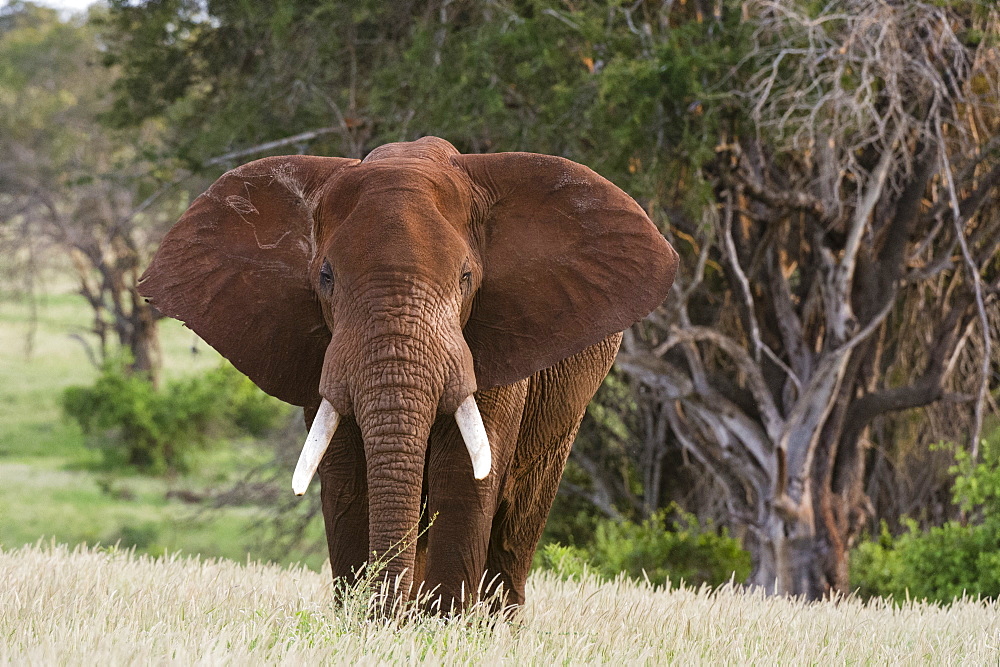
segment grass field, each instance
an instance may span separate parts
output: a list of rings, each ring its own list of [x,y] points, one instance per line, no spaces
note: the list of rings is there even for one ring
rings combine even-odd
[[[96,339],[88,333],[90,312],[84,300],[67,286],[40,299],[34,311],[27,298],[0,294],[0,456],[20,459],[42,457],[79,456],[82,445],[82,436],[73,425],[61,419],[58,403],[62,390],[67,386],[90,383],[98,372],[89,359],[80,338],[93,345]],[[165,319],[159,328],[164,357],[164,375],[169,378],[206,370],[218,364],[220,357],[213,349],[201,342],[177,321]]]
[[[91,543],[136,545],[139,549],[153,553],[180,551],[241,560],[264,557],[261,533],[253,528],[265,518],[265,510],[252,507],[213,509],[167,497],[170,491],[193,490],[203,494],[223,488],[235,472],[264,456],[260,447],[246,442],[225,443],[203,457],[190,476],[147,477],[120,471],[101,471],[97,452],[88,448],[78,427],[62,416],[59,401],[65,387],[90,384],[98,373],[77,336],[93,344],[95,339],[86,332],[91,314],[87,305],[68,285],[54,288],[33,307],[27,299],[0,293],[0,547],[8,549],[50,538],[66,544]],[[164,319],[159,328],[164,357],[164,375],[167,380],[201,372],[219,365],[221,357],[177,321]],[[324,559],[320,525],[311,530],[319,548],[313,553],[292,552],[278,559],[286,563],[303,561],[317,569]]]
[[[453,621],[417,616],[393,623],[369,618],[363,598],[334,605],[328,572],[265,565],[168,557],[153,559],[123,551],[30,546],[0,554],[0,664],[316,664],[322,661],[337,664],[587,664],[996,664],[1000,657],[1000,610],[996,604],[962,600],[946,608],[913,602],[893,608],[880,601],[866,604],[855,600],[808,604],[724,587],[712,593],[687,589],[660,590],[630,582],[560,581],[549,574],[535,573],[529,581],[528,602],[521,615],[507,622],[473,611]]]

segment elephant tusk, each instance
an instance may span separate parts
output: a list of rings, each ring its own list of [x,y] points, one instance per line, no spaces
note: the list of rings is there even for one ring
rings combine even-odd
[[[340,416],[327,400],[324,398],[314,419],[293,474],[292,485],[293,492],[299,496],[304,494],[322,459],[338,426]]]
[[[460,405],[455,414],[456,421],[472,460],[474,476],[477,479],[483,479],[489,475],[492,463],[491,449],[483,420],[473,395],[469,395]]]

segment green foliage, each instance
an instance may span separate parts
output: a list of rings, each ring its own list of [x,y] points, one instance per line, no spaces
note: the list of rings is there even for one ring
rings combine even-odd
[[[214,437],[244,434],[260,436],[276,424],[285,409],[278,401],[263,394],[247,379],[226,363],[204,375],[171,382],[162,389],[155,388],[144,375],[127,373],[121,360],[106,364],[92,387],[68,387],[63,394],[63,412],[78,423],[93,445],[101,451],[105,465],[112,468],[127,465],[145,472],[162,473],[171,470],[187,470],[191,453],[209,445]]]
[[[682,580],[692,584],[720,585],[732,578],[742,581],[750,574],[750,554],[742,550],[738,541],[730,537],[726,531],[717,532],[709,526],[701,526],[694,515],[682,514],[678,520],[668,521],[668,512],[662,510],[640,524],[605,522],[598,526],[593,552],[604,573],[625,572],[636,578],[641,573],[655,584]]]
[[[632,579],[646,579],[656,585],[683,581],[693,585],[705,584],[718,586],[732,579],[742,582],[750,573],[750,555],[725,530],[717,531],[710,526],[700,524],[694,515],[682,513],[675,519],[670,519],[670,510],[662,510],[642,522],[602,520],[597,524],[593,542],[585,546],[566,546],[556,543],[547,544],[539,552],[538,565],[568,578],[581,576],[585,571],[610,579],[624,573]]]
[[[907,532],[894,538],[885,531],[879,540],[862,544],[853,553],[851,561],[851,584],[862,597],[882,596],[902,600],[908,598],[949,602],[966,594],[996,599],[1000,594],[1000,536],[993,528],[983,525],[964,525],[954,520],[922,532],[914,521],[907,524]]]
[[[715,159],[715,151],[720,136],[739,131],[740,107],[729,91],[732,72],[746,52],[748,25],[739,20],[739,12],[731,9],[724,13],[726,20],[721,25],[691,21],[671,26],[653,37],[651,45],[639,50],[634,39],[627,42],[631,49],[618,44],[599,76],[599,92],[596,102],[589,111],[592,124],[600,131],[595,134],[596,152],[601,155],[600,171],[638,197],[648,197],[665,204],[679,200],[693,216],[712,201],[711,188],[701,174],[702,167]]]
[[[955,503],[960,504],[971,520],[967,522],[950,521],[924,531],[912,519],[906,523],[906,532],[893,538],[883,524],[880,539],[861,544],[851,556],[851,584],[862,597],[883,596],[900,600],[910,598],[947,602],[966,594],[994,599],[1000,597],[1000,459],[1000,430],[982,442],[982,462],[974,463],[967,451],[955,451],[956,463],[950,470],[956,477],[953,491]]]
[[[194,162],[237,145],[249,145],[330,124],[330,117],[340,118],[342,132],[321,138],[309,151],[360,157],[379,144],[433,134],[447,138],[463,151],[528,150],[566,156],[590,165],[639,198],[656,198],[671,206],[677,196],[696,207],[711,193],[699,169],[714,158],[720,128],[737,122],[739,102],[729,93],[734,70],[744,57],[752,25],[742,20],[740,3],[726,0],[721,22],[696,20],[687,10],[624,9],[619,3],[579,2],[570,5],[554,0],[443,5],[416,10],[407,4],[360,0],[284,0],[262,7],[237,0],[218,0],[207,5],[186,0],[139,3],[113,0],[107,17],[99,18],[108,61],[120,70],[111,120],[122,126],[160,117],[173,129],[175,153]],[[636,22],[651,33],[640,35]]]
[[[585,574],[594,572],[594,568],[590,565],[588,552],[580,547],[563,545],[557,542],[552,542],[542,546],[536,554],[535,560],[537,567],[554,572],[563,579],[581,579]]]
[[[252,381],[229,364],[225,363],[209,373],[208,382],[215,385],[218,390],[225,393],[224,417],[234,425],[238,432],[257,438],[262,437],[276,427],[283,416],[287,414],[287,405],[264,393]]]
[[[880,596],[891,597],[902,591],[897,591],[897,582],[903,581],[902,561],[894,549],[896,540],[889,532],[884,521],[878,539],[862,543],[852,553],[850,559],[850,573],[851,587],[864,599]]]
[[[163,554],[163,549],[156,544],[160,534],[160,528],[155,522],[144,522],[142,523],[126,523],[107,541],[114,543],[123,548],[132,548],[155,556]]]

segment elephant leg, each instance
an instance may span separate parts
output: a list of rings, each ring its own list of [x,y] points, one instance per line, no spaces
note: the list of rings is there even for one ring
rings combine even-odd
[[[492,524],[486,564],[487,579],[490,585],[485,592],[486,597],[497,595],[494,604],[495,612],[524,603],[526,581],[537,545],[541,536],[557,491],[563,470],[580,423],[580,418],[561,432],[552,432],[548,440],[551,454],[536,461],[533,468],[512,482],[500,502]]]
[[[620,332],[549,368],[538,372],[530,378],[521,427],[507,481],[494,518],[487,559],[487,579],[493,583],[487,594],[492,595],[501,584],[505,595],[498,600],[498,606],[521,605],[525,598],[524,589],[533,556],[558,489],[562,474],[587,406],[609,371],[617,353],[621,338]]]
[[[498,495],[503,485],[516,440],[528,382],[524,380],[514,384],[494,388],[477,394],[476,399],[489,435],[492,454],[491,473],[483,480],[474,480],[470,457],[453,417],[449,416],[438,419],[431,433],[427,468],[428,514],[430,518],[424,576],[424,591],[432,593],[430,607],[446,613],[453,609],[459,609],[476,600],[484,570],[490,533]]]
[[[321,498],[331,566],[334,579],[353,584],[363,565],[367,562],[369,533],[369,514],[365,457],[361,433],[355,420],[351,417],[345,417],[340,424],[320,465],[318,471],[321,482]]]
[[[422,495],[421,508],[421,515],[419,523],[419,533],[416,546],[414,566],[413,581],[419,586],[424,580],[425,576],[428,545],[428,540],[429,518],[427,508],[427,498],[426,493]],[[423,484],[423,489],[427,488],[426,475]],[[417,595],[418,591],[413,591],[413,595]]]

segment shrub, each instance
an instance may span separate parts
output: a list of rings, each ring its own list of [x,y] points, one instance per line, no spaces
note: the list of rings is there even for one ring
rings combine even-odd
[[[668,581],[719,586],[732,578],[742,582],[750,573],[750,555],[723,529],[718,532],[709,526],[702,526],[694,515],[681,513],[677,520],[668,521],[668,510],[662,510],[641,523],[605,521],[598,525],[592,552],[594,560],[606,575],[611,576],[622,571],[634,578],[647,577],[652,584],[664,584]]]
[[[884,521],[878,539],[865,542],[856,547],[850,557],[850,575],[851,587],[864,599],[875,597],[892,597],[901,592],[896,590],[896,583],[902,579],[901,562],[894,550],[896,540],[889,532]]]
[[[565,577],[579,576],[586,569],[609,580],[623,573],[634,579],[647,579],[655,585],[684,581],[688,584],[718,586],[732,579],[742,581],[750,574],[750,554],[742,549],[738,540],[731,538],[725,530],[717,531],[710,526],[704,526],[692,515],[668,508],[639,523],[628,521],[618,522],[607,519],[598,521],[593,542],[584,546],[565,546],[555,543],[544,546],[538,564],[543,568],[552,570]],[[677,519],[669,519],[670,514],[677,514]]]
[[[260,390],[250,379],[234,368],[231,364],[223,363],[208,374],[206,380],[220,395],[225,397],[224,416],[239,432],[258,438],[262,437],[275,428],[283,415],[287,414],[287,405]]]
[[[954,520],[941,525],[922,532],[914,521],[909,521],[906,532],[896,537],[884,533],[880,539],[860,545],[851,556],[851,585],[865,598],[878,596],[902,600],[909,598],[942,602],[949,602],[966,594],[994,599],[1000,595],[1000,537],[994,527],[983,525],[964,525]]]
[[[895,537],[889,534],[884,525],[879,539],[862,544],[852,553],[850,583],[862,597],[881,596],[900,600],[909,598],[948,602],[964,594],[994,599],[1000,597],[1000,466],[1000,430],[991,439],[983,441],[982,462],[974,463],[965,451],[956,451],[956,465],[950,469],[956,476],[953,492],[955,500],[971,520],[967,522],[949,521],[941,526],[922,531],[914,520],[907,521],[905,532]]]
[[[158,555],[163,553],[164,549],[157,544],[160,534],[160,527],[151,521],[137,524],[126,523],[105,540],[110,544],[116,544],[123,549],[134,548],[138,551]]]
[[[91,444],[101,452],[104,464],[112,468],[131,466],[143,472],[162,473],[171,470],[186,470],[191,452],[206,447],[217,436],[246,434],[259,436],[274,426],[284,409],[280,402],[263,394],[247,379],[226,363],[204,375],[171,382],[158,390],[143,375],[127,373],[126,364],[119,361],[106,363],[94,384],[88,387],[71,387],[65,390],[62,402],[64,413],[79,423]]]
[[[537,567],[554,572],[564,579],[579,579],[588,571],[594,572],[594,568],[590,566],[588,553],[580,547],[563,545],[557,542],[551,542],[543,546],[537,553],[536,557]]]

